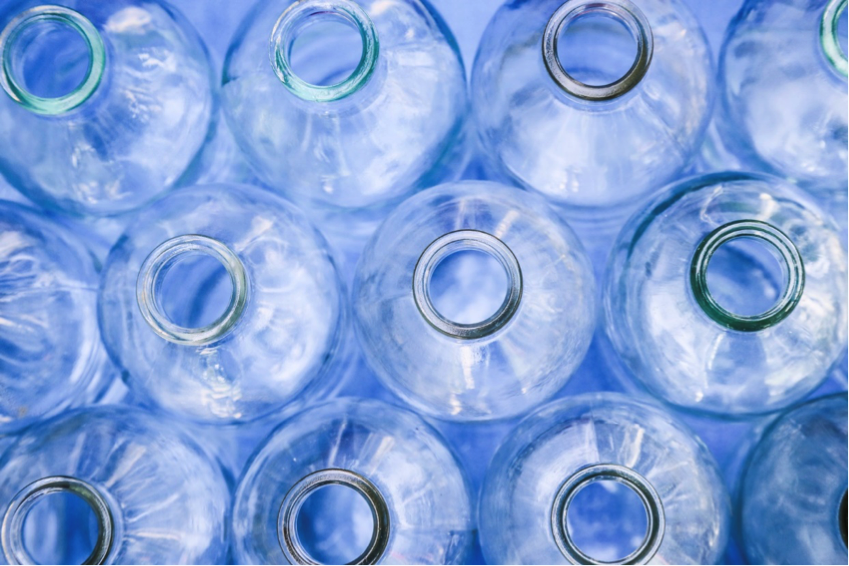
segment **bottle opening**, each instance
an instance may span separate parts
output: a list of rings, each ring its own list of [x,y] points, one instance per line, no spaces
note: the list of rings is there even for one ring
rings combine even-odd
[[[705,313],[715,321],[728,328],[741,331],[758,331],[775,325],[791,313],[801,298],[804,285],[804,268],[801,256],[793,243],[782,231],[767,223],[752,220],[731,222],[716,229],[703,239],[694,254],[690,272],[691,285],[695,299]]]
[[[311,560],[321,564],[347,564],[356,560],[367,549],[374,532],[374,522],[369,504],[360,492],[346,485],[330,484],[318,488],[306,497],[297,515],[297,534],[302,546]]]
[[[289,491],[281,505],[278,520],[278,538],[281,549],[289,562],[293,564],[375,564],[382,558],[388,543],[390,526],[389,511],[384,498],[376,486],[363,476],[349,470],[339,469],[326,469],[314,472],[298,481]]]
[[[455,338],[470,339],[485,337],[502,328],[518,310],[522,293],[522,276],[518,261],[508,246],[495,236],[475,230],[460,230],[443,235],[428,246],[419,258],[413,276],[413,296],[419,311],[428,323],[440,332]]]
[[[22,13],[9,23],[0,36],[3,70],[0,81],[8,95],[22,105],[35,112],[45,114],[59,114],[77,107],[90,97],[100,82],[105,64],[105,48],[99,34],[90,21],[75,11],[59,6],[41,6]]]
[[[271,61],[277,76],[292,93],[308,101],[327,102],[342,99],[357,91],[366,83],[373,72],[378,58],[379,44],[373,23],[361,7],[351,0],[305,0],[292,4],[281,16],[274,28],[271,41]]]
[[[557,51],[558,59],[565,72],[575,80],[591,86],[602,86],[612,84],[621,79],[627,74],[637,59],[638,50],[637,41],[626,24],[619,18],[604,10],[586,11],[562,27],[557,42]]]
[[[508,296],[510,290],[507,271],[498,259],[485,251],[477,249],[460,249],[442,258],[433,271],[428,289],[432,304],[441,317],[458,324],[474,324],[487,320],[497,312]]]
[[[653,38],[650,24],[638,7],[628,0],[567,0],[551,17],[543,33],[542,46],[543,58],[550,76],[564,91],[583,100],[600,101],[612,99],[623,95],[639,84],[650,66],[653,50]]]
[[[597,464],[581,469],[568,478],[559,489],[552,506],[551,520],[553,534],[560,550],[572,564],[616,563],[621,564],[642,564],[651,560],[662,542],[665,531],[665,518],[662,503],[653,486],[640,474],[629,468],[615,464]]]
[[[845,78],[849,72],[849,61],[846,56],[849,51],[847,44],[847,0],[830,0],[823,13],[820,28],[820,39],[822,48],[828,62],[837,73]]]
[[[62,476],[53,476],[37,481],[23,489],[10,504],[3,521],[2,534],[3,551],[9,564],[101,564],[105,562],[111,549],[113,537],[113,519],[106,501],[94,487],[84,481]]]
[[[611,479],[600,479],[585,485],[577,491],[567,511],[567,528],[570,536],[577,548],[597,562],[619,562],[634,553],[647,537],[648,512],[636,490],[625,484]]]
[[[844,546],[849,546],[849,527],[848,529],[849,521],[849,490],[844,492],[844,493],[839,506],[838,513],[838,526],[841,538],[843,542]]]
[[[143,317],[154,332],[166,339],[179,344],[202,345],[222,338],[233,328],[240,318],[247,302],[247,274],[241,261],[223,242],[202,235],[185,235],[170,239],[154,249],[143,264],[138,277],[136,290],[137,302]]]

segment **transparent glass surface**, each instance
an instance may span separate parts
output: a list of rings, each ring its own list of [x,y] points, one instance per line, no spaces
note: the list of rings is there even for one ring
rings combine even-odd
[[[841,192],[845,219],[845,196],[847,188],[847,105],[845,0],[747,0],[728,28],[720,60],[720,89],[722,93],[717,119],[718,129],[730,151],[751,170],[766,171],[799,183],[823,196]]]
[[[699,24],[686,6],[676,0],[622,1],[547,0],[536,2],[506,2],[493,17],[477,51],[471,87],[476,124],[484,155],[488,158],[490,174],[541,193],[559,205],[570,220],[598,225],[599,220],[673,179],[688,164],[699,145],[710,115],[713,96],[713,74],[709,47]],[[596,89],[583,95],[588,84]],[[548,44],[548,27],[554,30]]]
[[[179,190],[144,210],[111,251],[103,274],[99,314],[105,342],[111,354],[129,374],[129,384],[137,394],[164,408],[196,420],[220,423],[250,421],[330,387],[339,376],[337,362],[348,331],[344,294],[331,256],[322,237],[297,208],[271,193],[243,185],[214,185]]]
[[[456,177],[455,161],[462,161],[466,100],[465,76],[456,43],[440,18],[417,0],[311,0],[268,0],[260,2],[241,25],[225,61],[222,92],[225,111],[235,137],[261,181],[304,206],[328,234],[336,229],[346,239],[358,237],[353,221],[365,223],[361,243],[391,207],[414,191],[434,184],[445,175]],[[339,228],[343,218],[347,229]]]
[[[595,325],[595,282],[583,249],[572,231],[539,196],[490,182],[464,182],[431,188],[407,200],[390,215],[368,245],[359,263],[352,296],[360,340],[367,360],[385,385],[417,409],[445,419],[469,421],[516,416],[551,396],[565,384],[586,353]]]
[[[227,521],[230,498],[228,486],[219,466],[209,458],[208,454],[176,425],[159,415],[150,415],[125,405],[72,411],[22,432],[0,459],[0,512],[4,517],[0,560],[10,564],[40,557],[47,563],[79,563],[100,553],[100,563],[119,564],[213,564],[225,561],[228,541]],[[41,500],[16,529],[16,504],[38,494]],[[52,493],[38,492],[36,482],[52,484]],[[23,549],[15,544],[22,540]]]
[[[614,347],[633,374],[655,395],[684,408],[716,414],[737,415],[770,412],[794,403],[816,389],[845,348],[847,321],[846,305],[847,281],[846,255],[834,225],[804,192],[774,177],[729,173],[693,178],[674,185],[630,219],[620,235],[609,264],[604,296],[605,327]]]
[[[0,200],[0,345],[0,429],[14,429],[41,417],[49,416],[97,397],[113,376],[107,356],[101,342],[96,316],[98,276],[93,258],[88,250],[73,234],[30,209],[10,202]]]
[[[760,442],[751,454],[744,474],[739,501],[739,516],[742,544],[747,560],[752,564],[840,564],[847,561],[846,531],[847,449],[847,395],[843,393],[811,401],[784,414],[767,429]]]
[[[323,559],[335,564],[356,558],[371,539],[380,538],[384,549],[364,563],[439,564],[463,563],[473,539],[472,509],[464,476],[454,457],[437,433],[416,415],[381,402],[348,398],[316,406],[283,423],[254,455],[240,480],[234,503],[233,524],[236,563],[287,563],[287,547],[284,529],[290,496],[300,492],[305,478],[327,477],[327,471],[337,473],[336,479],[308,493],[291,529],[285,531],[315,564]],[[350,479],[359,477],[372,487],[371,500],[361,497]],[[375,524],[385,527],[378,535]]]
[[[173,9],[155,1],[121,0],[102,2],[91,0],[63,0],[58,7],[44,1],[4,2],[0,16],[0,29],[7,31],[0,40],[4,94],[0,92],[0,169],[8,180],[32,200],[46,207],[84,215],[112,215],[138,208],[175,184],[190,164],[204,142],[215,107],[210,64],[203,43],[189,24]]]
[[[498,449],[490,465],[482,491],[479,512],[480,537],[485,559],[492,564],[570,564],[559,543],[560,525],[564,525],[575,545],[594,562],[625,559],[631,550],[649,540],[655,553],[620,563],[694,564],[714,564],[722,558],[730,528],[730,502],[713,458],[701,442],[668,412],[612,392],[575,396],[550,403],[523,420]],[[592,478],[564,506],[558,507],[564,487],[581,475]],[[593,475],[601,468],[615,469],[623,476]],[[645,500],[634,499],[643,488]]]

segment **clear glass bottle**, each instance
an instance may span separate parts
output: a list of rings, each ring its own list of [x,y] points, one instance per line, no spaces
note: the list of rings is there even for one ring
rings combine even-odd
[[[99,314],[104,340],[111,354],[127,372],[129,385],[139,397],[191,419],[222,424],[251,421],[335,386],[349,333],[344,292],[324,240],[301,212],[280,197],[253,187],[221,184],[178,190],[141,212],[110,253],[102,278]]]
[[[230,499],[229,486],[218,464],[175,423],[124,405],[72,411],[23,431],[0,459],[1,560],[8,564],[65,563],[106,564],[216,564],[225,561],[228,543],[227,522]]]
[[[378,401],[346,398],[312,407],[280,425],[253,457],[238,484],[233,513],[234,558],[237,563],[266,564],[348,564],[445,564],[463,563],[473,540],[472,508],[464,474],[438,434],[415,414]]]
[[[54,415],[70,407],[95,400],[115,375],[100,339],[96,313],[98,277],[94,259],[88,249],[71,232],[41,216],[34,210],[9,202],[0,200],[0,346],[0,430],[13,430],[40,418]]]
[[[806,193],[774,177],[737,173],[724,173],[688,179],[670,187],[629,220],[618,239],[610,261],[604,293],[605,329],[614,347],[631,372],[655,395],[683,408],[708,413],[730,415],[756,414],[777,410],[802,399],[825,380],[828,370],[845,349],[847,337],[847,261],[835,226]]]
[[[843,393],[811,401],[789,411],[771,424],[750,456],[742,481],[738,507],[742,547],[749,564],[841,564],[847,561],[847,448],[847,395]]]
[[[711,113],[714,93],[710,48],[699,25],[689,9],[677,0],[543,0],[536,2],[506,2],[494,16],[481,41],[474,67],[471,90],[479,139],[492,176],[541,193],[558,205],[589,248],[602,233],[614,235],[639,199],[674,179],[690,162],[700,144]]]
[[[546,405],[521,422],[498,449],[485,479],[479,510],[479,531],[485,558],[489,564],[644,564],[715,564],[721,559],[730,529],[730,501],[716,465],[707,449],[685,426],[660,408],[613,393],[574,396]]]
[[[413,192],[459,174],[465,152],[464,138],[467,101],[464,71],[455,40],[438,15],[418,0],[262,0],[245,20],[231,46],[225,65],[222,90],[224,106],[231,129],[261,181],[305,208],[330,240],[343,249],[346,241],[364,242],[391,208]]]
[[[463,182],[431,188],[408,199],[389,216],[365,249],[355,277],[353,300],[360,341],[368,361],[384,384],[418,410],[445,419],[471,421],[517,416],[553,395],[566,383],[587,352],[595,326],[595,283],[590,265],[576,236],[541,197],[491,182]]]
[[[215,107],[211,70],[203,43],[188,23],[175,10],[154,0],[61,0],[58,5],[28,0],[21,2],[5,2],[0,10],[0,86],[6,92],[0,95],[0,170],[13,185],[41,206],[81,215],[114,215],[134,209],[150,201],[177,182],[203,145]]]

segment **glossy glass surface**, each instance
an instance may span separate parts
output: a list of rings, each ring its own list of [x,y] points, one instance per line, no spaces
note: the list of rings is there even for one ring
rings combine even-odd
[[[749,457],[749,462],[744,474],[739,503],[739,511],[742,545],[750,564],[839,564],[847,561],[846,531],[847,449],[847,396],[843,393],[809,402],[782,415],[766,431],[758,445]]]
[[[730,529],[729,499],[713,458],[701,442],[680,422],[659,408],[612,393],[574,396],[548,404],[523,420],[498,449],[487,473],[479,509],[479,529],[484,556],[489,564],[523,564],[614,563],[711,564],[721,559]]]
[[[98,275],[92,255],[71,232],[41,216],[34,210],[6,201],[0,202],[0,345],[0,429],[14,429],[41,417],[54,415],[69,407],[94,400],[112,378],[111,367],[101,342],[96,316]]]
[[[809,197],[795,187],[773,177],[730,173],[691,178],[669,188],[630,220],[621,233],[609,265],[604,295],[605,327],[613,345],[634,376],[655,395],[681,407],[715,414],[738,415],[775,411],[803,398],[820,384],[845,347],[847,320],[845,298],[847,291],[847,261],[836,228]]]
[[[348,331],[344,294],[324,240],[298,209],[266,191],[240,185],[212,185],[176,191],[141,213],[112,250],[103,273],[99,317],[107,347],[129,374],[129,384],[138,395],[172,411],[196,420],[221,423],[249,421],[278,410],[293,401],[332,387],[341,376],[335,363]]]
[[[34,556],[42,556],[49,563],[66,563],[79,557],[80,547],[90,547],[89,563],[135,564],[140,563],[188,564],[221,562],[226,558],[229,490],[220,468],[180,427],[159,415],[147,415],[135,408],[115,406],[73,411],[24,431],[0,458],[0,511],[3,515],[1,560],[7,563],[31,563]],[[29,511],[37,513],[33,524],[22,511],[33,504]],[[71,508],[58,495],[77,496]],[[74,536],[56,536],[70,531]]]
[[[414,196],[393,211],[366,248],[358,267],[353,294],[359,336],[368,361],[385,385],[419,410],[446,419],[470,421],[516,416],[551,396],[564,385],[587,351],[595,324],[595,285],[590,266],[575,235],[540,197],[487,181],[441,185]]]
[[[254,455],[240,481],[235,500],[233,518],[236,562],[260,564],[294,562],[291,551],[304,552],[301,563],[323,559],[336,564],[359,557],[365,563],[440,564],[463,563],[473,539],[472,509],[463,472],[436,432],[414,414],[374,400],[356,400],[351,398],[318,405],[283,423]],[[298,521],[291,525],[287,520],[291,510]],[[377,551],[361,554],[364,548]]]

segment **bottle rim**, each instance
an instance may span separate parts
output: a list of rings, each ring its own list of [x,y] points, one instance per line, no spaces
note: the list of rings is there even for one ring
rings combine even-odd
[[[724,327],[741,332],[755,332],[769,328],[779,323],[792,313],[802,298],[805,282],[804,262],[798,249],[790,238],[778,228],[768,223],[756,220],[740,220],[727,223],[710,232],[698,245],[691,261],[690,270],[690,288],[697,303],[708,317]],[[733,240],[746,237],[761,240],[778,252],[785,275],[784,291],[778,301],[769,309],[761,314],[746,316],[733,313],[721,306],[711,293],[707,280],[710,261],[716,251],[723,245]]]
[[[228,334],[240,320],[248,301],[248,282],[246,270],[241,260],[229,247],[220,241],[207,236],[191,234],[174,237],[157,246],[144,261],[139,272],[136,287],[137,303],[143,318],[157,335],[171,342],[182,345],[204,345],[219,340]],[[174,324],[165,313],[159,299],[160,292],[165,274],[176,261],[187,254],[202,254],[210,256],[220,262],[228,273],[232,287],[230,299],[226,309],[217,320],[206,326],[195,328],[189,328]]]
[[[0,60],[2,64],[0,75],[0,84],[10,98],[28,110],[38,114],[53,116],[63,114],[77,108],[89,99],[101,83],[106,64],[106,48],[100,33],[91,21],[77,11],[59,5],[41,5],[25,11],[19,14],[9,22],[0,35]],[[83,81],[72,91],[59,97],[39,97],[29,92],[15,77],[13,62],[17,52],[18,42],[23,32],[45,22],[60,23],[76,31],[86,43],[89,53],[89,66]]]
[[[648,71],[653,55],[653,35],[650,23],[641,10],[631,0],[567,0],[553,14],[546,25],[542,38],[542,57],[549,75],[562,90],[578,98],[588,101],[606,101],[622,96],[637,86]],[[558,43],[561,32],[567,28],[578,19],[589,14],[602,14],[618,21],[626,27],[636,42],[637,51],[633,64],[625,74],[614,82],[604,85],[589,85],[575,79],[565,69],[558,54]]]
[[[523,280],[520,264],[511,249],[499,238],[483,231],[468,229],[454,231],[441,236],[429,244],[418,259],[412,278],[413,297],[419,312],[434,329],[450,337],[461,339],[476,339],[488,336],[502,328],[510,321],[517,311],[521,302],[523,291]],[[433,304],[430,291],[430,284],[435,270],[444,259],[458,252],[467,250],[476,250],[487,254],[496,259],[503,268],[507,276],[507,292],[503,301],[495,313],[482,321],[469,324],[463,324],[452,321],[442,315]]]
[[[840,19],[847,8],[847,0],[830,0],[822,14],[819,31],[820,37],[820,43],[827,60],[832,68],[845,79],[849,74],[849,61],[839,42],[839,25]]]
[[[76,478],[65,476],[50,476],[38,480],[23,488],[11,501],[3,518],[2,527],[2,546],[5,557],[10,564],[37,564],[26,548],[23,540],[24,530],[24,521],[31,510],[42,497],[61,492],[72,493],[85,501],[93,511],[97,520],[98,533],[94,548],[83,564],[104,564],[109,557],[113,547],[115,526],[113,516],[109,505],[104,497],[92,484]]]
[[[585,487],[594,482],[604,480],[615,481],[624,485],[638,495],[646,511],[647,525],[645,538],[634,551],[622,559],[604,564],[646,564],[652,559],[662,544],[665,532],[665,513],[661,498],[651,483],[643,476],[631,468],[614,463],[601,463],[584,467],[573,474],[563,482],[554,499],[551,510],[551,528],[556,544],[563,555],[573,564],[599,564],[600,562],[580,550],[574,542],[568,528],[567,514],[574,497]]]
[[[270,41],[270,60],[275,74],[290,92],[304,100],[314,102],[330,102],[343,99],[360,90],[369,80],[375,70],[379,55],[379,42],[376,29],[371,19],[359,5],[350,0],[304,0],[294,3],[284,11],[274,26]],[[299,77],[292,69],[290,58],[291,47],[298,33],[311,17],[331,17],[340,18],[354,27],[359,33],[362,43],[362,53],[358,65],[350,75],[339,83],[325,86],[308,83]]]
[[[366,548],[351,564],[376,564],[383,556],[388,545],[390,533],[390,513],[385,499],[377,487],[365,477],[353,471],[339,468],[328,468],[311,473],[299,480],[287,493],[278,512],[278,540],[280,547],[290,564],[318,564],[304,547],[298,534],[297,521],[299,512],[309,495],[319,488],[329,485],[342,485],[357,491],[365,500],[371,510],[373,521],[373,529],[370,541]]]

